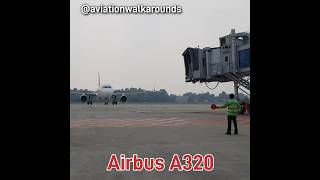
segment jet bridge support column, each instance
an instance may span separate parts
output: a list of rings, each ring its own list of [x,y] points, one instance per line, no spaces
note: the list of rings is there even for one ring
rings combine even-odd
[[[238,72],[239,68],[238,70],[237,64],[238,64],[236,56],[236,40],[235,29],[232,29],[231,32],[231,54],[232,68],[232,72]]]
[[[237,64],[238,64],[236,56],[236,38],[235,29],[232,29],[231,32],[231,52],[232,68],[232,72],[238,72],[239,70]],[[235,99],[239,100],[239,96],[238,91],[239,87],[237,82],[236,81],[232,81],[234,82],[234,91]]]
[[[235,99],[239,100],[239,96],[238,89],[239,89],[238,84],[236,81],[232,81],[234,82],[234,91]]]

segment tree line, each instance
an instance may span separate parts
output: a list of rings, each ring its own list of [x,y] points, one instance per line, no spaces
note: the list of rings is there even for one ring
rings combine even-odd
[[[143,92],[145,93],[129,94],[127,95],[128,99],[128,101],[133,102],[138,102],[161,103],[159,102],[166,103],[210,103],[214,102],[218,103],[225,102],[226,99],[228,99],[228,94],[223,91],[219,94],[217,96],[214,94],[210,94],[209,92],[203,93],[195,93],[189,92],[185,93],[181,96],[180,96],[173,94],[168,94],[166,90],[164,89],[156,90],[152,91],[146,90],[139,88],[127,88],[123,89],[119,89],[114,91],[116,93],[126,93],[139,92]],[[85,93],[91,92],[90,91],[86,89],[82,89],[72,88],[74,89],[70,89],[70,102],[80,102],[80,99],[79,94],[72,94],[72,92]],[[240,100],[250,101],[248,96],[241,93],[239,93],[239,96]],[[95,100],[98,101],[104,101],[102,100]]]

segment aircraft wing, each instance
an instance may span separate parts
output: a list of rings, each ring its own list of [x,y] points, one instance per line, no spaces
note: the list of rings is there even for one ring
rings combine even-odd
[[[71,94],[85,95],[90,96],[97,96],[95,92],[82,93],[80,92],[71,92]]]
[[[131,92],[127,93],[114,93],[112,94],[117,96],[118,95],[124,95],[137,94],[148,93],[146,92]]]

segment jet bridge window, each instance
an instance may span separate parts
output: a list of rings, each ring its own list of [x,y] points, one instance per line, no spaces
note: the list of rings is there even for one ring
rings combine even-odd
[[[240,51],[239,52],[239,67],[241,68],[245,68],[250,67],[250,49],[245,49]]]

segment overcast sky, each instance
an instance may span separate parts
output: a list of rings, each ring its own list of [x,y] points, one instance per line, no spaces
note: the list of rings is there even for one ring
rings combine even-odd
[[[242,31],[246,31],[250,29],[250,0],[202,0],[198,1],[186,0],[115,0],[111,1],[81,0],[71,0],[70,49],[70,88],[78,88],[94,90],[97,88],[97,74],[100,72],[102,83],[111,84],[115,89],[119,89],[127,87],[135,87],[150,90],[155,87],[157,89],[164,88],[170,93],[181,95],[186,92],[208,92],[217,94],[224,90],[228,93],[233,93],[233,83],[220,83],[218,87],[214,90],[209,90],[204,83],[185,83],[185,71],[182,53],[188,47],[215,47],[219,46],[219,37],[223,36],[230,33],[231,28],[235,28],[237,32]],[[126,14],[120,15],[93,15],[85,16],[80,13],[80,6],[85,3],[92,5],[108,4],[119,5],[136,5],[140,4],[149,5],[172,5],[176,4],[182,6],[184,12],[179,15],[130,15]],[[215,86],[216,83],[209,83],[209,86]]]

